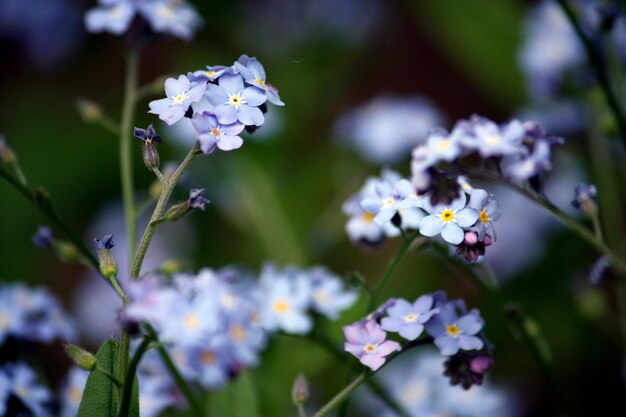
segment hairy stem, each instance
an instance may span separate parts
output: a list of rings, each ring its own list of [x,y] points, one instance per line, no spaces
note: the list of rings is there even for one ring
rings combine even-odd
[[[200,146],[198,141],[194,146],[180,165],[172,175],[163,183],[163,190],[160,196],[147,227],[144,232],[138,249],[132,263],[131,274],[131,279],[136,279],[140,273],[142,264],[154,233],[156,225],[162,222],[161,220],[169,200],[174,189],[183,174],[189,167],[193,159],[200,151]]]
[[[128,368],[124,382],[119,410],[118,417],[128,417],[129,413],[132,396],[132,388],[134,384],[134,381],[139,363],[143,355],[146,351],[150,342],[154,340],[152,336],[145,336],[135,352]]]

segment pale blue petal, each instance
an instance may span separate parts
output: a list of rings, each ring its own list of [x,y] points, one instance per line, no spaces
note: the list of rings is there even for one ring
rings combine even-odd
[[[244,88],[243,81],[242,77],[240,75],[230,74],[225,74],[220,77],[218,82],[220,87],[223,88],[226,93],[231,94],[237,94],[241,92]]]
[[[450,356],[455,354],[459,351],[459,346],[456,340],[448,336],[444,335],[445,336],[436,337],[434,341],[435,345],[439,348],[441,354],[445,356]]]
[[[264,103],[267,99],[267,97],[263,90],[261,90],[255,87],[246,87],[241,97],[245,100],[247,105],[252,106],[259,106]]]
[[[439,235],[441,232],[444,224],[440,217],[433,215],[428,215],[421,220],[419,224],[419,231],[423,236],[431,237]]]
[[[455,220],[458,225],[462,227],[468,227],[473,225],[477,221],[479,217],[479,213],[477,210],[470,208],[466,208],[460,210],[455,213]]]
[[[261,126],[265,122],[264,116],[260,109],[256,107],[252,107],[245,105],[240,106],[238,114],[238,120],[245,125]]]
[[[242,138],[238,136],[234,136],[222,135],[219,140],[217,144],[218,148],[224,151],[228,151],[240,148],[242,146],[243,142]]]
[[[466,350],[478,350],[482,348],[484,344],[480,338],[473,336],[468,336],[461,334],[458,339],[458,345],[461,349]]]
[[[424,326],[416,323],[412,323],[403,327],[399,332],[400,336],[408,340],[412,341],[416,339],[424,330]]]
[[[464,235],[462,228],[454,222],[449,222],[444,225],[441,234],[442,237],[445,241],[455,245],[457,245],[463,241]]]
[[[210,83],[206,85],[206,90],[205,94],[208,100],[211,104],[215,106],[229,102],[229,97],[224,89],[214,84]]]
[[[238,115],[236,110],[233,106],[225,104],[221,104],[215,107],[215,114],[217,119],[220,124],[231,124],[237,121]]]

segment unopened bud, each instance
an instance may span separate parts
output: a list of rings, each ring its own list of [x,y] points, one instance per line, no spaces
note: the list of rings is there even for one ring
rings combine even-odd
[[[53,241],[53,247],[56,252],[58,257],[62,260],[68,262],[73,262],[78,260],[79,256],[78,251],[74,245],[68,242],[64,241]]]
[[[292,392],[292,400],[295,405],[304,405],[308,401],[309,397],[309,387],[308,382],[304,375],[300,373],[296,378],[293,385]]]
[[[169,209],[165,215],[166,220],[170,222],[174,222],[182,218],[186,214],[193,209],[197,209],[204,210],[205,206],[210,201],[204,198],[204,189],[191,189],[190,192],[190,196],[188,200],[182,203],[175,205]]]
[[[113,239],[113,235],[107,235],[100,239],[95,239],[96,245],[98,250],[100,265],[100,271],[104,277],[109,278],[113,278],[117,276],[118,270],[117,264],[110,251],[114,246]]]
[[[146,129],[134,128],[134,136],[141,140],[143,143],[143,159],[145,164],[149,169],[158,168],[160,161],[158,152],[156,148],[156,144],[161,142],[161,140],[155,129],[153,124],[150,124]]]
[[[97,103],[88,99],[82,98],[78,98],[75,103],[80,116],[87,123],[94,123],[98,121],[102,118],[102,110],[101,106]]]
[[[169,259],[171,260],[166,260],[161,266],[161,271],[166,275],[172,275],[182,270],[183,265],[180,261],[173,259]]]
[[[88,371],[91,371],[95,369],[97,365],[97,360],[95,356],[89,352],[79,346],[70,343],[64,345],[65,353],[80,367]]]

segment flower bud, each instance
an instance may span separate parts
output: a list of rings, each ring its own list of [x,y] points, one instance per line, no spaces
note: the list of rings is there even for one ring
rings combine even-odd
[[[293,385],[292,392],[292,400],[295,405],[304,405],[308,401],[309,397],[309,387],[308,382],[304,375],[301,372],[296,378]]]
[[[80,367],[88,371],[91,371],[95,369],[97,365],[97,360],[95,356],[89,352],[79,346],[70,343],[64,345],[65,353]]]
[[[40,226],[35,234],[32,239],[33,243],[39,248],[43,249],[48,248],[52,246],[53,238],[52,234],[51,229],[45,226]]]
[[[79,255],[78,251],[74,245],[68,242],[64,241],[53,241],[53,247],[56,252],[58,257],[62,260],[68,262],[73,262],[79,260]]]
[[[190,196],[188,200],[182,203],[175,205],[168,210],[165,215],[166,220],[170,222],[174,222],[179,220],[190,211],[193,209],[197,209],[204,210],[206,203],[207,205],[210,201],[204,198],[204,189],[191,189],[190,192]]]
[[[182,270],[183,264],[179,261],[174,259],[171,259],[164,261],[162,265],[161,266],[161,270],[163,274],[168,275],[172,275]]]
[[[146,129],[134,128],[134,136],[141,140],[143,143],[143,159],[145,164],[149,169],[158,168],[160,161],[158,152],[156,148],[156,144],[162,142],[152,123]]]
[[[109,278],[114,278],[117,276],[118,270],[117,264],[110,251],[114,246],[113,239],[113,235],[109,234],[100,239],[95,239],[98,251],[100,263],[100,271],[104,277]]]

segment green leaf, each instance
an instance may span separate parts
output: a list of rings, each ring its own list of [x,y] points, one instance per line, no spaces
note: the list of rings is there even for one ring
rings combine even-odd
[[[80,404],[77,417],[116,417],[118,408],[119,398],[118,388],[109,377],[105,375],[102,371],[109,373],[111,375],[118,375],[119,347],[119,342],[113,339],[109,339],[101,346],[96,354],[97,364],[97,370],[92,371],[89,376],[83,393],[83,397]],[[129,417],[139,417],[138,381],[135,376],[133,386]]]
[[[220,391],[215,392],[210,395],[208,410],[210,416],[219,415],[233,417],[259,417],[257,395],[254,380],[249,372],[243,372],[232,382]]]

